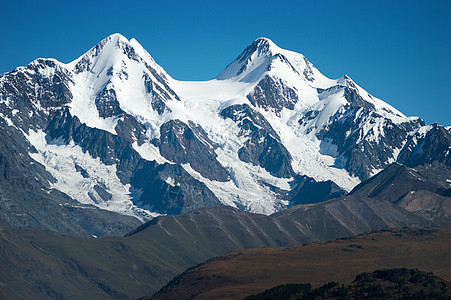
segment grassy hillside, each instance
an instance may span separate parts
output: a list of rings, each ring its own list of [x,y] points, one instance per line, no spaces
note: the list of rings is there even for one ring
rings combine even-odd
[[[386,268],[414,268],[433,273],[447,281],[451,281],[451,252],[449,248],[451,241],[451,230],[419,229],[394,229],[327,242],[323,242],[289,247],[273,247],[233,252],[210,260],[194,268],[188,270],[171,281],[151,299],[241,299],[251,294],[257,294],[267,289],[281,284],[294,283],[310,283],[314,288],[330,282],[350,283],[358,274]]]
[[[140,227],[126,237],[111,237],[99,239],[79,238],[43,230],[27,228],[20,229],[2,226],[0,238],[0,295],[6,299],[72,298],[77,299],[86,297],[100,299],[104,298],[131,299],[151,295],[179,273],[210,258],[232,251],[250,248],[274,246],[286,246],[353,235],[377,229],[386,228],[430,224],[428,222],[390,203],[381,201],[346,197],[312,205],[294,207],[282,213],[269,216],[247,213],[237,209],[223,206],[203,208],[180,215],[159,217]]]

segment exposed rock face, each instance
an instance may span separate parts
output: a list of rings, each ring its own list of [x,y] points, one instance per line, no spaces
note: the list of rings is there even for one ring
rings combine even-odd
[[[435,161],[441,162],[447,166],[451,166],[451,134],[449,130],[437,124],[433,124],[430,129],[426,132],[419,131],[410,137],[400,154],[398,158],[398,161],[410,167],[415,167],[427,163],[429,164]]]
[[[71,82],[71,77],[69,72],[60,66],[58,62],[51,59],[39,59],[24,67],[22,70],[16,69],[10,73],[5,74],[4,82],[7,83],[1,87],[5,89],[6,94],[15,95],[17,100],[22,99],[29,103],[38,104],[46,109],[54,107],[59,107],[70,102],[72,98],[71,90],[68,87],[68,83]],[[45,74],[46,70],[51,70],[49,74]]]
[[[120,107],[120,105],[117,99],[115,91],[113,88],[109,88],[108,84],[98,95],[95,100],[95,103],[98,111],[101,118],[107,118],[117,116],[123,112]]]
[[[4,120],[0,119],[0,177],[0,218],[10,224],[16,226],[21,226],[41,227],[65,233],[89,237],[93,235],[100,237],[110,235],[122,235],[140,224],[139,219],[99,209],[91,205],[83,205],[51,187],[55,181],[53,177],[43,166],[32,159],[29,154],[37,151],[28,143],[21,132],[12,126],[8,126]]]
[[[161,115],[162,114],[166,111],[170,112],[170,109],[165,105],[164,101],[170,100],[170,97],[159,85],[155,84],[147,73],[143,73],[143,76],[145,88],[146,93],[151,95],[151,102],[152,108],[156,111]]]
[[[106,165],[117,165],[117,175],[124,182],[128,183],[132,174],[135,170],[136,166],[140,164],[142,159],[136,151],[132,147],[131,143],[117,135],[81,124],[78,118],[71,115],[69,111],[65,109],[52,114],[50,123],[46,129],[46,133],[50,139],[64,141],[65,145],[73,142],[81,147],[83,151],[87,151],[91,157],[100,159]]]
[[[290,192],[290,205],[309,204],[321,202],[331,199],[340,197],[345,195],[347,193],[343,190],[332,181],[328,181],[318,182],[315,180],[306,176],[301,176],[296,176],[292,185],[294,186]]]
[[[292,159],[290,154],[283,144],[281,143],[280,138],[263,115],[252,109],[249,105],[244,104],[230,106],[220,112],[223,118],[229,118],[236,122],[240,130],[240,135],[249,137],[244,144],[238,151],[238,156],[242,161],[251,163],[254,165],[259,165],[278,177],[289,178],[295,174],[292,168],[291,163]]]
[[[342,90],[344,97],[348,103],[329,119],[329,124],[317,133],[317,137],[321,140],[321,144],[323,153],[337,156],[336,163],[338,167],[344,168],[352,174],[362,179],[366,179],[371,177],[373,170],[383,169],[390,160],[396,159],[395,154],[396,149],[402,148],[409,134],[424,125],[422,119],[408,120],[401,122],[395,122],[389,118],[385,117],[376,111],[374,104],[364,100],[352,82],[347,79],[348,87],[340,86],[333,87],[328,90],[320,90],[320,93],[326,92],[330,92],[331,89]],[[315,118],[318,113],[317,111],[312,111],[306,114],[306,118],[300,119],[300,123],[306,122],[310,119]]]
[[[232,105],[222,110],[220,114],[224,118],[229,118],[238,123],[238,126],[241,128],[240,135],[245,135],[255,131],[259,129],[263,130],[268,134],[273,136],[275,139],[280,140],[279,136],[272,127],[270,123],[265,119],[263,115],[246,104],[235,104],[237,105]]]
[[[375,176],[355,187],[350,195],[356,195],[394,203],[407,210],[434,222],[443,227],[451,227],[451,184],[442,179],[451,177],[451,168],[436,161],[434,164],[425,164],[414,169],[398,164],[391,165]]]
[[[72,80],[69,72],[59,66],[59,63],[49,59],[38,59],[26,67],[19,69],[1,76],[0,93],[0,120],[0,165],[2,175],[0,181],[0,218],[15,226],[26,226],[41,227],[66,233],[90,237],[94,235],[99,237],[109,235],[121,235],[138,225],[140,221],[134,217],[103,210],[91,205],[82,204],[54,188],[56,180],[42,165],[31,158],[30,154],[38,153],[36,149],[28,140],[24,134],[36,130],[46,129],[53,120],[49,116],[56,113],[59,109],[70,102],[73,96],[68,86]],[[95,188],[101,193],[101,186]],[[84,171],[79,165],[79,171]],[[61,132],[58,136],[65,135]]]
[[[144,126],[138,121],[137,121],[135,117],[131,115],[123,112],[117,122],[117,124],[114,128],[118,136],[132,144],[136,141],[138,145],[142,145],[145,142],[146,138],[145,134],[146,130]]]
[[[214,151],[217,147],[208,137],[202,128],[192,122],[186,124],[179,120],[171,120],[162,125],[160,129],[160,140],[155,142],[158,146],[162,155],[169,160],[179,164],[189,163],[192,168],[208,179],[220,181],[227,181],[229,177],[226,170],[216,159],[217,155]]]
[[[73,97],[68,87],[71,81],[70,73],[58,65],[56,61],[48,59],[39,59],[22,68],[18,68],[1,76],[0,93],[0,113],[9,121],[7,125],[19,127],[26,132],[30,129],[41,128],[46,126],[47,122],[45,111],[57,108],[70,102]]]
[[[255,165],[260,165],[273,175],[274,173],[277,177],[290,178],[295,174],[291,166],[291,156],[284,146],[278,141],[271,136],[260,131],[256,131],[239,151],[238,154],[240,159],[245,162],[249,162]]]
[[[395,124],[390,120],[384,118],[376,113],[367,110],[361,107],[355,107],[341,114],[336,115],[334,119],[327,129],[322,131],[318,135],[325,149],[330,148],[329,144],[336,145],[337,156],[337,166],[342,167],[362,179],[366,179],[372,176],[372,170],[377,169],[381,169],[393,158],[395,149],[402,148],[404,142],[410,132],[423,124],[419,122]],[[383,130],[376,139],[375,130]],[[369,131],[367,127],[373,127]]]
[[[258,84],[251,93],[247,95],[247,97],[253,106],[264,108],[266,110],[273,110],[277,115],[284,108],[293,109],[298,99],[296,91],[294,89],[284,85],[283,81],[274,79],[269,76],[265,76]]]
[[[152,162],[146,162],[142,167],[136,171],[131,179],[131,182],[135,189],[139,189],[141,194],[139,200],[140,206],[147,208],[152,211],[157,211],[164,214],[179,214],[196,208],[217,205],[221,205],[221,203],[211,191],[202,183],[196,180],[185,171],[181,166],[167,163],[162,165],[157,165]]]

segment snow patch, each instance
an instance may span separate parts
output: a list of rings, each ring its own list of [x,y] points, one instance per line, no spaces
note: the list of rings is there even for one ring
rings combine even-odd
[[[17,128],[9,117],[5,116],[4,114],[0,113],[0,117],[4,119],[8,125],[8,126]]]
[[[137,151],[140,156],[144,159],[150,161],[155,161],[159,164],[169,163],[174,164],[168,160],[161,155],[159,150],[157,147],[150,143],[144,143],[140,145],[136,142],[132,144],[134,151]]]
[[[167,177],[169,178],[166,178],[165,182],[169,185],[173,187],[177,186],[175,185],[179,186],[181,184],[177,183],[176,185],[175,179],[171,177]]]
[[[68,145],[47,143],[46,134],[42,131],[34,131],[30,130],[27,137],[31,144],[36,148],[38,152],[28,154],[36,161],[44,166],[48,170],[57,181],[51,187],[65,193],[77,201],[83,204],[90,204],[98,207],[102,209],[136,217],[142,221],[146,221],[159,215],[137,207],[133,204],[129,184],[122,184],[116,174],[116,165],[107,166],[102,163],[99,158],[94,159],[88,153],[84,153],[82,148],[72,143]]]

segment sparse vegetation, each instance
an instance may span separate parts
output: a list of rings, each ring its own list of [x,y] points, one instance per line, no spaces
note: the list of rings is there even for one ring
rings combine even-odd
[[[302,299],[368,299],[384,299],[393,294],[398,294],[400,298],[427,296],[442,300],[443,283],[432,274],[415,271],[405,271],[414,268],[428,271],[448,281],[451,277],[451,261],[449,249],[449,238],[443,238],[451,234],[450,230],[438,230],[430,228],[404,228],[386,230],[333,241],[286,247],[270,247],[233,252],[212,259],[183,273],[156,294],[150,299],[185,299],[193,295],[193,299],[242,299],[250,294],[257,295],[269,288],[280,285],[277,289],[270,289],[263,294],[261,299],[292,299],[285,295],[299,293]],[[306,283],[311,284],[311,289],[307,289]]]
[[[256,295],[247,296],[244,300],[299,300],[332,299],[342,300],[349,299],[443,299],[451,299],[451,288],[447,282],[431,273],[419,271],[418,269],[396,268],[395,269],[377,270],[372,273],[363,273],[357,276],[352,284],[340,285],[334,282],[327,283],[317,288],[312,288],[311,284],[287,284],[276,286]]]

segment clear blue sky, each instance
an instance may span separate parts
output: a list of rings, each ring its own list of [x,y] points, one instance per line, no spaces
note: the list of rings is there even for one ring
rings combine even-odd
[[[97,0],[85,1],[12,1],[0,0],[0,17],[2,29],[2,38],[0,44],[0,74],[40,57],[52,57],[64,62],[72,61],[108,35],[118,32],[129,38],[135,37],[173,78],[184,80],[204,80],[214,78],[255,39],[262,36],[270,38],[280,47],[302,53],[326,76],[336,79],[346,73],[370,93],[384,100],[409,116],[420,116],[428,123],[436,122],[447,126],[451,125],[451,1],[403,1],[399,0],[357,1],[330,0],[288,1],[238,1],[234,0],[190,1],[186,0],[132,1]]]

